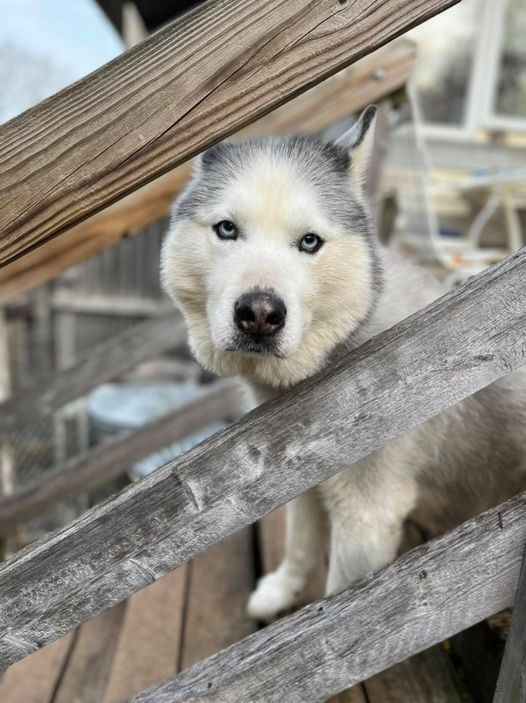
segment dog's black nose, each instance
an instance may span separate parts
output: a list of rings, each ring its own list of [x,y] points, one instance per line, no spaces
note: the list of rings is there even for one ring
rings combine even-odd
[[[234,308],[234,321],[238,328],[246,334],[254,336],[270,336],[279,331],[285,325],[286,308],[282,299],[273,293],[258,291],[254,291],[241,296],[236,302]]]

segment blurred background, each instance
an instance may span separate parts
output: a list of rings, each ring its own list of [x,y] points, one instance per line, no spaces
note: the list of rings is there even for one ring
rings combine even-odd
[[[18,516],[16,505],[4,520],[2,546],[4,557],[66,523],[108,495],[145,476],[241,415],[247,407],[241,391],[228,389],[228,400],[188,424],[176,442],[167,441],[170,426],[155,449],[137,433],[146,426],[196,403],[217,384],[194,363],[182,337],[177,343],[154,342],[164,324],[176,325],[172,305],[159,286],[159,249],[167,228],[170,206],[189,174],[182,167],[0,272],[0,509],[21,494],[27,504]],[[238,136],[303,132],[332,138],[348,127],[368,102],[379,104],[379,120],[368,190],[380,240],[412,256],[452,287],[526,244],[526,0],[463,0],[459,4],[256,123]],[[197,3],[162,0],[0,0],[0,123],[6,121],[127,50]],[[230,544],[220,558],[239,565],[239,574],[217,586],[216,604],[227,612],[214,641],[203,635],[207,614],[196,609],[193,630],[201,644],[179,649],[177,668],[183,667],[252,630],[244,616],[244,599],[259,574],[278,562],[281,548],[281,516],[274,516]],[[74,397],[61,391],[64,402],[43,403],[70,368],[81,377],[91,357],[108,360],[108,368]],[[89,481],[99,446],[135,435],[118,467]],[[59,487],[45,503],[31,503],[30,496],[56,475],[60,488],[77,469],[89,476],[62,496]],[[83,701],[122,701],[126,687],[102,695],[102,673],[95,684],[83,678]],[[187,579],[219,569],[217,559],[187,568]],[[469,692],[462,691],[458,700],[486,700],[477,674]],[[151,335],[152,346],[123,360],[134,339]],[[55,686],[51,703],[77,700]],[[18,692],[18,701],[31,700]]]

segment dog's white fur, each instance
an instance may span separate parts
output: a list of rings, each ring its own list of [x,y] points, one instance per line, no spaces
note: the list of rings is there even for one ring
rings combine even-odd
[[[222,375],[241,375],[250,386],[259,403],[318,371],[346,348],[357,346],[440,296],[444,291],[428,274],[387,250],[381,250],[372,238],[362,185],[371,145],[371,109],[341,142],[351,155],[343,196],[336,165],[325,173],[321,161],[324,149],[306,142],[304,158],[301,144],[292,146],[285,140],[250,143],[244,148],[223,146],[218,153],[205,155],[190,188],[175,207],[172,226],[162,253],[163,284],[185,313],[193,353],[206,368]],[[433,535],[511,496],[526,486],[524,422],[526,418],[526,374],[516,372],[336,475],[318,487],[288,505],[286,553],[280,568],[261,579],[249,602],[249,613],[257,619],[270,619],[297,602],[323,549],[323,515],[329,515],[330,551],[327,593],[336,591],[395,559],[405,519],[410,515]],[[239,296],[256,287],[277,291],[286,304],[287,316],[275,355],[236,352],[233,306]],[[219,240],[212,226],[226,218],[239,225],[244,235],[235,241]],[[314,256],[298,251],[297,239],[307,232],[315,232],[326,241]],[[351,203],[348,222],[339,210]]]

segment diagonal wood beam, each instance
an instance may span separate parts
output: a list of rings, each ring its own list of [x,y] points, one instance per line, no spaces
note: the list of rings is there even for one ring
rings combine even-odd
[[[149,225],[169,215],[174,199],[186,185],[191,174],[191,164],[186,162],[173,171],[141,188],[113,205],[0,269],[0,305],[29,290],[54,278],[67,269],[117,244],[126,237],[136,235]],[[234,139],[245,139],[249,137],[293,133],[314,134],[372,103],[380,101],[403,87],[408,80],[414,67],[416,48],[409,40],[399,40],[347,68],[237,133]]]
[[[268,703],[317,703],[447,638],[510,605],[517,585],[526,536],[526,494],[522,494],[409,553],[355,587],[315,603],[196,665],[172,679],[134,697],[132,703],[188,703],[198,701],[233,703],[244,701]],[[500,703],[522,703],[526,698],[517,696],[524,674],[524,618],[519,618],[522,628],[518,628],[510,646],[523,644],[508,660],[512,667],[503,669],[509,678],[506,696],[495,699]]]
[[[455,0],[269,0],[224,0],[207,2],[95,72],[5,124],[0,130],[0,181],[3,187],[0,203],[0,264],[8,263],[178,165],[210,145],[241,128],[439,12],[455,4]]]

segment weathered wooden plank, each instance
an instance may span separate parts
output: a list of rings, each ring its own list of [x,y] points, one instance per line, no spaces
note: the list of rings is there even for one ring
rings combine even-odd
[[[191,172],[191,164],[187,163],[145,186],[77,226],[0,269],[0,305],[54,278],[67,269],[117,244],[125,237],[135,235],[151,224],[169,215],[175,197],[185,187]],[[235,138],[247,138],[255,136],[290,133],[315,133],[359,110],[399,90],[407,81],[413,70],[415,57],[415,46],[407,40],[401,40],[379,50],[369,57],[344,70],[240,131]]]
[[[333,0],[267,0],[226,0],[204,3],[114,61],[4,125],[0,131],[2,199],[0,203],[0,262],[7,263],[184,161],[200,151],[381,46],[422,21],[455,4],[457,0]]]
[[[70,633],[10,668],[0,679],[0,700],[4,703],[53,703],[52,698],[75,639],[75,633]]]
[[[181,648],[180,669],[184,669],[234,643],[242,639],[255,630],[255,626],[246,613],[246,606],[249,595],[255,584],[252,536],[252,528],[245,528],[215,546],[189,563],[189,584],[184,621],[184,634]]]
[[[186,331],[184,323],[178,313],[172,313],[161,318],[134,325],[88,352],[82,360],[57,376],[43,381],[35,387],[23,392],[0,404],[0,433],[7,434],[21,423],[26,423],[53,412],[72,400],[80,397],[99,385],[133,368],[140,363],[171,349],[182,346],[186,340]]]
[[[507,640],[496,689],[494,703],[524,703],[526,699],[526,551],[522,563],[522,567],[514,602],[512,623],[510,633]]]
[[[239,423],[209,439],[178,460],[88,512],[65,529],[9,560],[0,571],[0,661],[3,667],[119,601],[215,543],[369,453],[517,367],[525,361],[526,295],[526,249],[471,279],[431,305],[347,355],[341,361],[245,416]]]
[[[113,438],[82,456],[55,470],[46,472],[43,476],[8,496],[0,496],[0,534],[7,534],[15,527],[47,511],[57,503],[102,486],[123,475],[136,462],[159,450],[185,438],[214,422],[239,417],[242,391],[239,383],[232,381],[221,381],[213,384],[197,398],[184,407],[167,414],[126,435]]]
[[[168,678],[176,673],[180,652],[184,610],[187,589],[188,565],[184,565],[132,597],[127,604],[125,617],[112,667],[111,674],[105,693],[98,698],[96,703],[122,703],[145,688]]]
[[[451,662],[438,645],[416,655],[374,676],[364,683],[368,703],[465,703],[466,699],[460,682]]]
[[[51,703],[101,703],[110,674],[119,634],[125,612],[125,604],[120,604],[83,625],[78,632],[65,668]],[[145,686],[152,685],[153,680],[146,682]]]
[[[409,656],[423,650],[512,602],[519,574],[526,535],[526,493],[465,523],[446,535],[417,548],[355,587],[313,604],[180,674],[173,679],[135,697],[133,703],[178,703],[194,701],[212,701],[230,703],[246,700],[269,703],[281,702],[286,690],[288,703],[318,703],[332,693],[363,680]]]
[[[187,181],[190,167],[185,165],[135,192],[40,247],[0,268],[0,302],[7,302],[37,286],[52,280],[68,269],[120,243],[124,238],[138,234],[147,226],[168,216],[176,194],[183,188]]]
[[[338,73],[257,121],[233,136],[234,140],[275,133],[284,134],[296,133],[307,134],[317,134],[354,113],[360,111],[372,103],[380,102],[388,96],[400,90],[407,82],[412,74],[416,57],[416,46],[405,39],[397,41]]]

